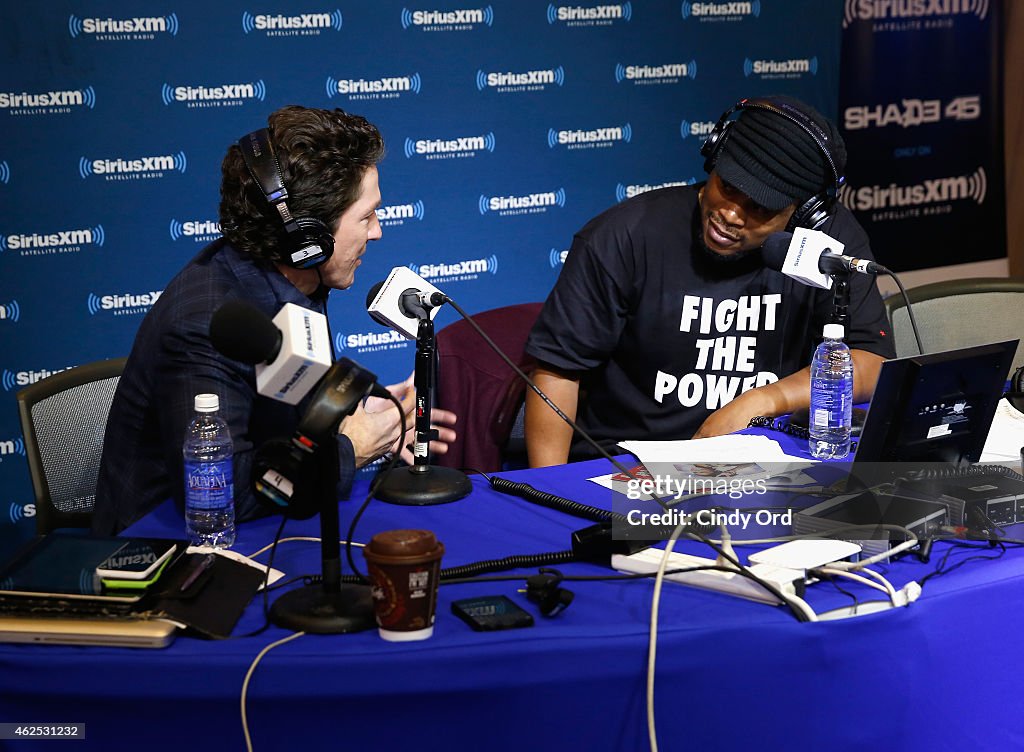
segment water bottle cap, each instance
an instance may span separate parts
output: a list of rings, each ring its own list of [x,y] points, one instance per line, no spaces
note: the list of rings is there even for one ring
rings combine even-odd
[[[823,331],[823,337],[829,339],[843,339],[845,332],[843,324],[830,323],[825,325]]]
[[[219,410],[219,397],[215,394],[199,394],[195,396],[194,407],[197,412],[213,412]]]

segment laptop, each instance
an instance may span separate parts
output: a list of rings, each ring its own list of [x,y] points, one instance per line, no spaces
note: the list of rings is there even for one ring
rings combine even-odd
[[[146,648],[164,648],[173,641],[177,629],[176,625],[168,621],[157,619],[117,619],[113,620],[95,619],[43,618],[15,616],[0,616],[0,642],[30,644],[49,644]]]

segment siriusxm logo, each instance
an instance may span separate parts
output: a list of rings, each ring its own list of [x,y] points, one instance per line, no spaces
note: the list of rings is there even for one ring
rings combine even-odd
[[[382,226],[399,226],[410,220],[422,221],[425,213],[423,201],[418,199],[415,203],[405,204],[387,205],[376,209],[376,213],[378,220]]]
[[[694,59],[686,63],[677,63],[655,66],[644,66],[616,64],[615,71],[615,82],[629,81],[636,85],[644,85],[677,83],[685,78],[695,79],[697,74],[697,64]]]
[[[190,238],[197,242],[209,242],[217,238],[222,233],[218,222],[211,220],[190,220],[183,222],[171,218],[169,225],[170,238],[175,241],[185,237]]]
[[[566,202],[566,194],[563,187],[556,191],[515,196],[490,196],[480,195],[478,202],[478,208],[481,215],[485,215],[493,211],[500,216],[507,216],[542,213],[553,207],[564,207]]]
[[[602,128],[591,130],[561,130],[549,129],[547,140],[549,147],[564,146],[571,149],[607,148],[621,142],[630,143],[632,136],[632,126],[628,123],[623,126]]]
[[[554,84],[560,87],[564,85],[565,77],[564,68],[559,66],[554,69],[533,70],[518,72],[488,72],[478,69],[476,75],[476,84],[479,92],[489,88],[502,93],[532,91],[541,91]]]
[[[11,176],[10,169],[8,163],[4,160],[0,160],[0,183],[8,184]]]
[[[622,4],[606,4],[590,6],[557,6],[549,3],[547,10],[547,20],[549,24],[562,23],[568,26],[580,27],[589,26],[608,26],[621,21],[629,22],[632,17],[632,3],[628,0]]]
[[[92,35],[97,39],[106,41],[117,40],[140,40],[153,39],[159,34],[177,35],[179,28],[178,18],[174,12],[167,16],[137,17],[124,19],[102,18],[80,18],[72,14],[68,20],[68,30],[72,39],[84,35]]]
[[[0,376],[0,381],[5,391],[12,391],[28,385],[33,384],[56,373],[66,370],[72,366],[66,366],[68,367],[52,370],[25,371],[13,372],[5,368]]]
[[[244,83],[228,83],[216,86],[194,86],[190,85],[174,86],[164,83],[161,88],[161,98],[164,104],[183,103],[189,108],[200,108],[242,105],[247,100],[255,100],[264,101],[266,97],[266,86],[262,79],[254,82]]]
[[[421,277],[439,282],[454,281],[465,281],[479,278],[480,274],[489,273],[496,276],[498,269],[498,259],[494,254],[487,258],[459,261],[452,263],[425,264],[420,266],[410,263],[409,268]]]
[[[0,92],[0,109],[6,109],[13,115],[62,114],[71,112],[73,108],[85,107],[94,110],[96,103],[96,95],[92,85],[83,89],[69,90],[54,90],[43,93],[16,92]]]
[[[0,253],[10,250],[19,251],[22,257],[77,252],[85,245],[103,246],[105,242],[105,232],[101,224],[91,228],[61,231],[44,235],[39,233],[25,234],[0,235]]]
[[[423,156],[427,159],[444,159],[474,157],[480,152],[486,151],[494,153],[495,147],[495,138],[492,131],[484,135],[444,139],[422,140],[405,139],[404,152],[406,157]]]
[[[111,294],[100,296],[90,292],[87,297],[86,305],[90,315],[94,315],[101,311],[111,312],[115,315],[124,315],[146,313],[156,302],[163,290],[137,294]]]
[[[17,300],[12,300],[6,304],[0,304],[0,321],[10,321],[16,323],[20,320],[20,306]]]
[[[187,168],[187,159],[183,151],[176,154],[145,157],[134,159],[97,159],[93,160],[80,156],[79,165],[79,173],[82,179],[95,175],[101,175],[107,180],[132,180],[164,177],[165,173],[176,171],[184,174]]]
[[[407,93],[419,94],[421,90],[422,81],[419,72],[408,76],[386,77],[375,79],[337,79],[327,76],[325,88],[329,99],[335,96],[347,96],[349,100],[392,99],[396,99]]]
[[[410,342],[396,330],[386,330],[388,331],[366,332],[344,334],[340,333],[335,336],[335,347],[338,352],[349,351],[354,354],[397,349],[406,347]]]
[[[695,18],[703,22],[730,21],[737,21],[749,16],[759,17],[761,10],[761,0],[752,0],[748,2],[690,2],[690,0],[683,0],[681,7],[681,13],[684,20]]]
[[[716,124],[715,121],[692,121],[682,120],[680,126],[680,132],[681,138],[686,139],[691,136],[702,138],[706,138],[713,130]]]
[[[620,202],[649,191],[662,188],[691,185],[697,182],[695,177],[691,177],[690,179],[682,181],[673,181],[656,184],[638,184],[626,185],[618,183],[615,190],[616,200]]]
[[[7,456],[19,455],[23,457],[26,456],[26,452],[23,439],[20,436],[12,440],[0,440],[0,458]]]
[[[839,196],[841,201],[853,211],[872,211],[908,207],[922,207],[958,201],[973,201],[980,205],[984,202],[987,190],[987,181],[984,169],[980,167],[971,174],[926,180],[919,184],[882,186],[878,185],[857,187],[846,184],[841,187]]]
[[[943,107],[941,100],[902,99],[901,102],[882,105],[849,107],[844,110],[844,127],[849,130],[896,125],[905,128],[938,122],[943,119],[958,120],[976,120],[980,115],[980,95],[953,98]]]
[[[286,16],[279,14],[274,15],[264,14],[255,15],[247,11],[242,12],[242,30],[247,35],[258,31],[269,37],[294,36],[315,36],[329,30],[341,31],[343,23],[342,13],[338,8],[331,11]]]
[[[553,268],[557,268],[564,265],[566,259],[569,252],[568,249],[560,250],[553,248],[551,248],[548,254],[549,265]]]
[[[15,503],[10,503],[8,516],[12,524],[17,524],[23,519],[36,517],[36,508],[34,503],[22,505]]]
[[[743,72],[745,77],[756,76],[766,79],[793,78],[800,78],[807,74],[816,75],[818,70],[818,60],[815,56],[809,59],[765,60],[753,60],[746,58],[743,64]]]
[[[470,31],[479,25],[493,26],[494,13],[491,5],[481,8],[442,10],[410,10],[406,8],[401,9],[400,20],[403,29],[418,28],[424,31]]]
[[[919,20],[932,18],[971,15],[983,20],[987,16],[990,0],[845,0],[843,27],[857,21]]]

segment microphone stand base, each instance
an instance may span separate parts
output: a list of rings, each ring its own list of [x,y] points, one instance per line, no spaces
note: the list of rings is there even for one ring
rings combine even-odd
[[[337,634],[363,631],[376,627],[370,586],[342,584],[337,592],[328,590],[321,584],[314,584],[288,591],[274,602],[270,611],[270,621],[276,625],[290,630],[318,634]]]
[[[468,495],[473,487],[464,472],[451,468],[429,465],[414,465],[412,466],[395,468],[385,473],[378,483],[374,497],[386,503],[409,506],[426,506],[454,502]]]

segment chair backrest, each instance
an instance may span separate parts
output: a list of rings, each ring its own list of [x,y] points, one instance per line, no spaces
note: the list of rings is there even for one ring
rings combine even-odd
[[[90,526],[107,419],[117,385],[127,358],[119,358],[86,364],[57,373],[19,391],[17,399],[27,458],[36,500],[37,533],[43,534],[57,528]]]
[[[935,352],[1014,339],[1024,339],[1024,278],[971,278],[933,283],[911,288],[907,292],[926,352]],[[898,357],[919,354],[905,303],[899,294],[886,298],[885,304]],[[1011,369],[1024,366],[1024,344],[1018,346]]]
[[[521,412],[526,386],[516,374],[484,341],[465,320],[460,320],[437,332],[438,374],[437,405],[458,413],[457,440],[449,445],[448,452],[433,459],[436,463],[447,467],[470,468],[486,472],[500,470],[506,462],[525,467],[525,441],[509,441],[519,420],[521,438]],[[526,303],[489,310],[474,315],[473,319],[517,366],[529,374],[536,362],[524,352],[526,340],[542,307],[542,303]]]

